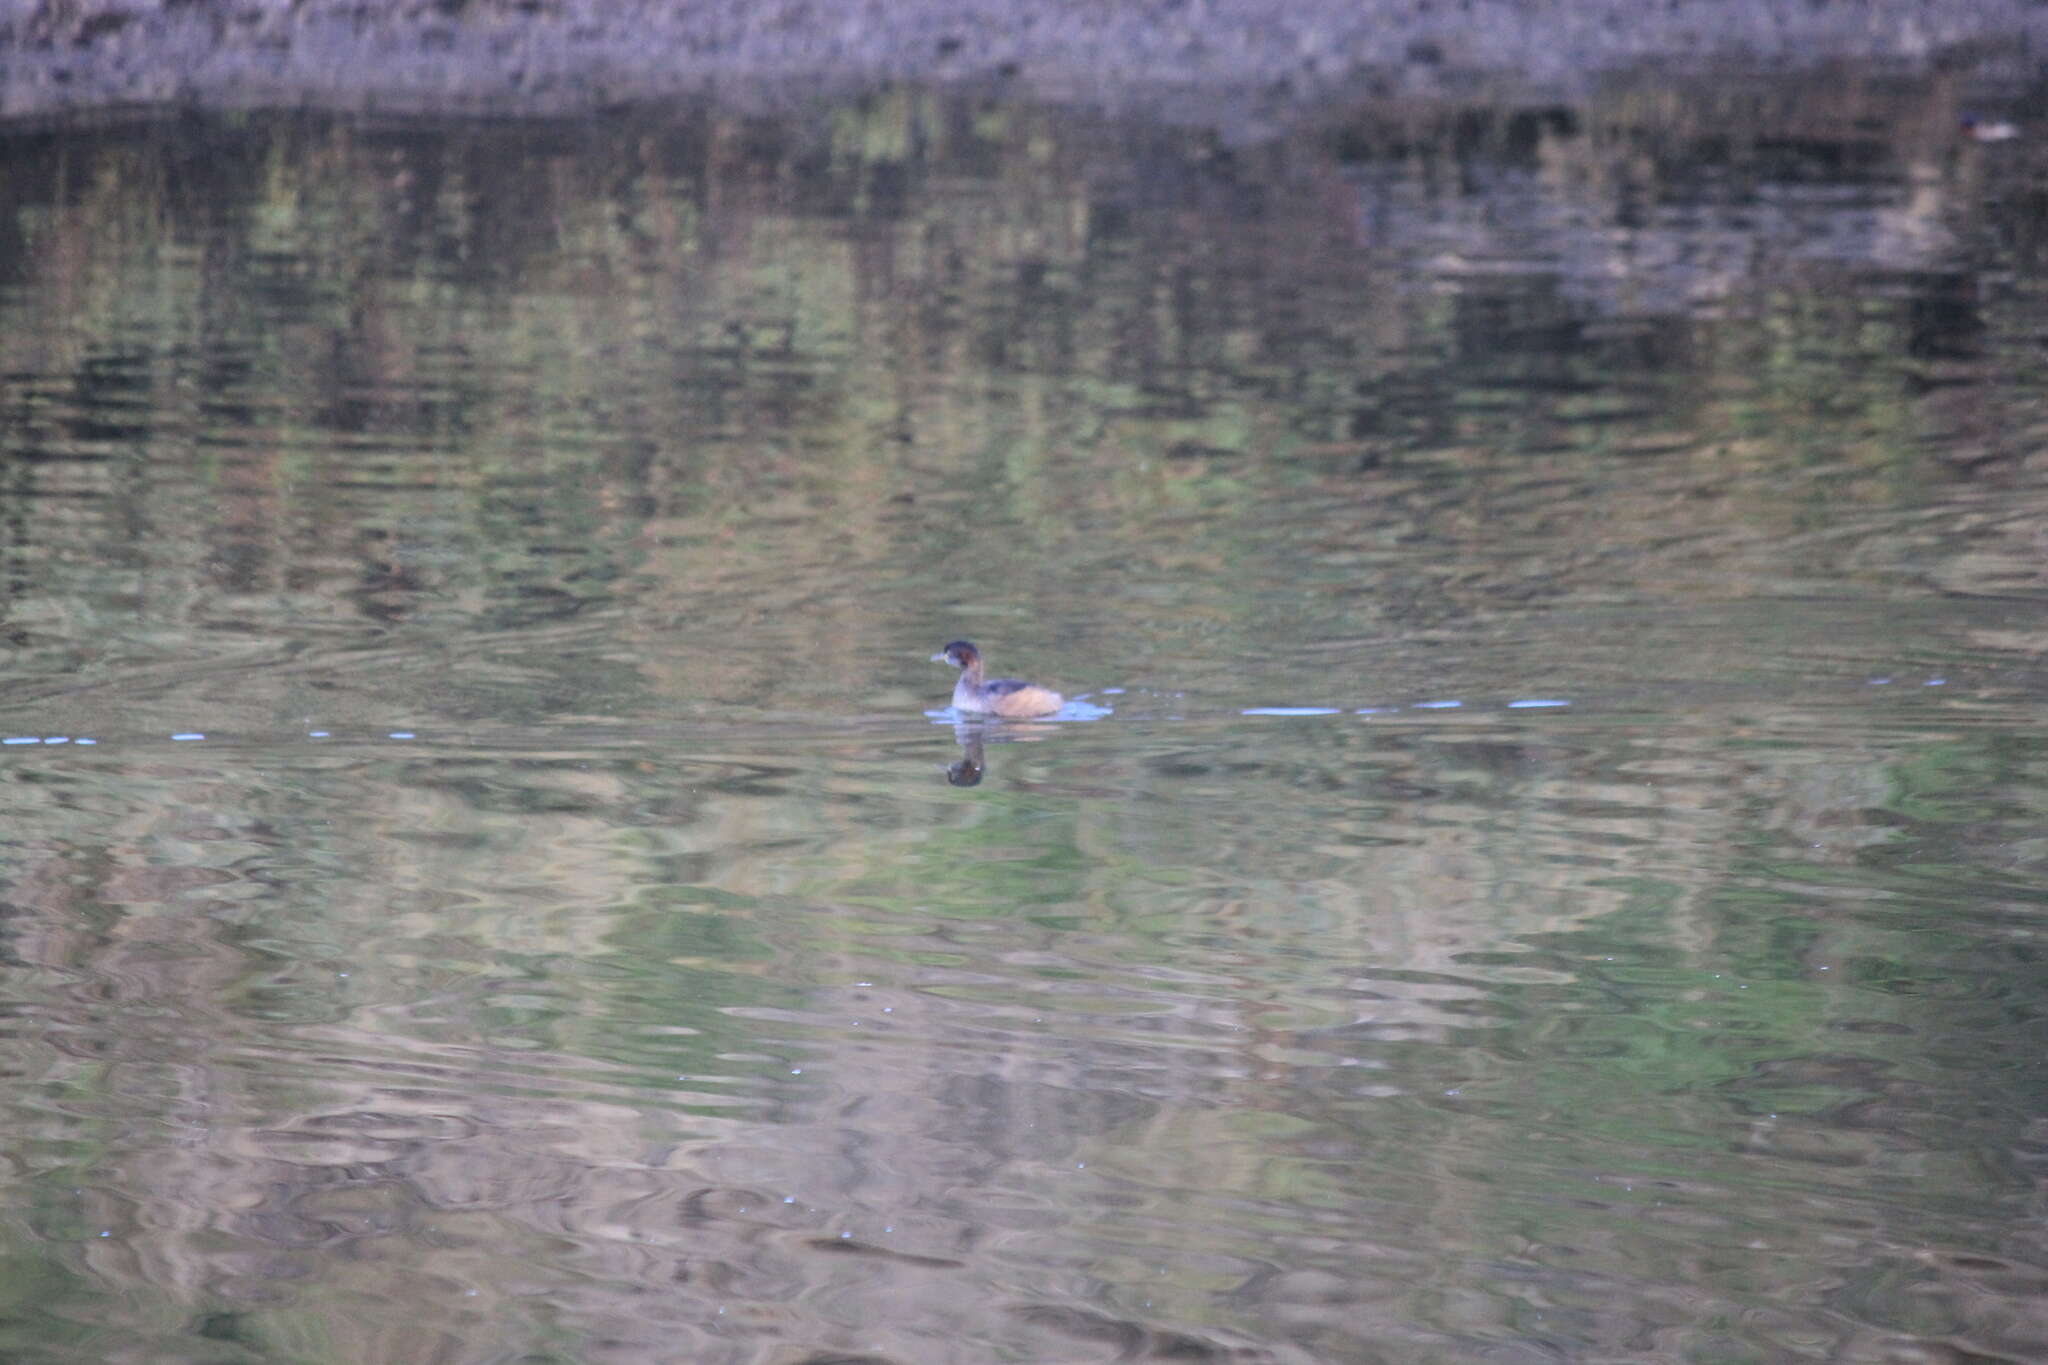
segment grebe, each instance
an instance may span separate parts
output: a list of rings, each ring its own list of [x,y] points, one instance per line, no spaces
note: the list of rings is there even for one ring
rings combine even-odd
[[[973,643],[954,640],[932,657],[932,661],[948,663],[962,671],[951,698],[954,710],[965,713],[986,713],[1009,718],[1027,718],[1049,715],[1059,710],[1065,702],[1060,694],[1037,684],[1008,678],[984,681],[981,654]]]

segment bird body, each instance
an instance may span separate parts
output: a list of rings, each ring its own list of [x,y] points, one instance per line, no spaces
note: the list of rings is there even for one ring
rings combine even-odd
[[[1061,709],[1065,702],[1059,693],[1037,684],[1010,678],[984,680],[984,667],[978,648],[968,641],[952,641],[931,658],[933,662],[945,662],[961,670],[952,697],[953,709],[963,713],[982,713],[1007,718],[1031,718],[1049,715]]]

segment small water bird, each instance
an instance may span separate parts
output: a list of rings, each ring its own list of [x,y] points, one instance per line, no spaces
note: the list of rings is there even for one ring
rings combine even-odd
[[[1008,718],[1030,718],[1052,714],[1063,706],[1064,700],[1059,693],[1030,682],[1005,678],[984,681],[984,666],[979,650],[970,642],[957,640],[947,644],[931,661],[948,663],[961,670],[952,695],[952,708],[962,713],[986,713]]]
[[[2017,126],[2011,122],[1986,120],[1972,114],[1965,114],[1961,120],[1961,130],[1964,136],[1980,142],[1992,142],[2014,140],[2021,135]]]

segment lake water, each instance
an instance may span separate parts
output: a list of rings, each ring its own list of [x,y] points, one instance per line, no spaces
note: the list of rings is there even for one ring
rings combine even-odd
[[[577,124],[387,123],[260,115],[14,130],[0,137],[0,563],[9,669],[0,693],[1,1355],[46,1362],[898,1362],[2021,1361],[2048,1356],[2048,942],[2048,165],[2033,145],[1959,142],[1944,90],[1846,77],[1792,88],[1645,83],[1574,111],[1361,112],[1264,145],[984,101],[900,94],[785,116],[632,110]],[[933,651],[955,637],[1083,702],[1047,724],[956,725]]]

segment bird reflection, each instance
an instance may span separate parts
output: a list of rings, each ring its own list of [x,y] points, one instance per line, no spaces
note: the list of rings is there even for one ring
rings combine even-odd
[[[962,751],[962,756],[950,765],[946,771],[948,784],[957,787],[970,787],[978,785],[982,781],[985,771],[984,741],[981,732],[983,726],[955,725],[956,740]]]
[[[1040,741],[1055,731],[1055,726],[994,722],[955,722],[953,730],[962,755],[946,768],[946,781],[954,787],[973,787],[981,784],[986,772],[986,745]]]

